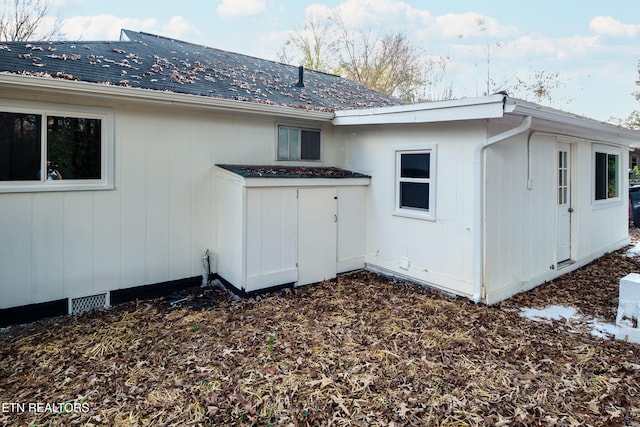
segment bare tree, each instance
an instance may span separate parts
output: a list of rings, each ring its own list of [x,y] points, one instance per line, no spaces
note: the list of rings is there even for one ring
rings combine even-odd
[[[566,85],[566,80],[557,72],[548,72],[544,70],[535,70],[524,79],[516,76],[516,82],[511,88],[516,95],[521,94],[521,97],[529,99],[537,103],[545,103],[556,106],[561,103],[566,104],[572,100],[564,100],[556,96],[556,91]]]
[[[300,65],[319,71],[330,72],[344,76],[374,90],[402,98],[409,101],[415,100],[418,90],[423,82],[420,58],[416,49],[405,34],[400,32],[381,35],[348,27],[337,15],[323,20],[308,14],[304,29],[296,31],[289,37],[280,56],[280,60],[290,60],[286,47],[295,47],[301,54]]]
[[[41,40],[49,40],[61,37],[60,24],[57,19],[52,28],[42,32],[44,20],[49,11],[49,3],[45,0],[3,0],[3,8],[0,14],[0,40],[5,41],[23,41],[36,39]]]
[[[416,92],[422,83],[421,67],[418,54],[404,33],[398,32],[379,36],[371,32],[357,31],[347,28],[343,21],[337,21],[341,36],[337,41],[333,51],[338,59],[337,70],[344,76],[374,90],[408,100],[415,100]]]
[[[611,117],[610,121],[620,126],[629,128],[635,130],[640,130],[640,112],[637,110],[633,110],[627,118],[623,119],[615,118]],[[637,70],[639,78],[635,82],[635,86],[640,86],[640,60],[637,66]],[[640,102],[640,90],[632,93],[636,100]]]
[[[292,33],[285,43],[279,56],[281,62],[290,62],[291,60],[287,51],[287,47],[292,46],[296,48],[301,53],[302,57],[299,64],[309,69],[325,72],[331,72],[331,55],[330,51],[331,47],[330,35],[332,27],[331,19],[322,19],[308,13],[303,30],[299,30]]]
[[[424,83],[421,88],[420,95],[416,101],[432,101],[447,100],[453,98],[453,83],[451,79],[450,57],[441,57],[430,58],[426,59],[423,75],[423,79]]]

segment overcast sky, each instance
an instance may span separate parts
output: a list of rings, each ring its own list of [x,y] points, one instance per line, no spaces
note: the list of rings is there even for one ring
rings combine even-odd
[[[498,87],[514,82],[517,76],[524,79],[537,71],[559,73],[563,88],[554,92],[557,108],[601,120],[617,117],[623,118],[640,108],[632,93],[640,90],[634,83],[638,78],[637,66],[640,59],[640,0],[539,0],[530,2],[497,0],[331,0],[315,2],[298,0],[185,0],[174,2],[135,0],[49,0],[50,14],[61,21],[66,40],[118,40],[121,28],[152,33],[217,48],[275,60],[289,33],[304,26],[305,14],[312,10],[315,14],[339,13],[350,25],[382,32],[403,31],[426,56],[447,58],[447,75],[441,84],[451,86],[455,97],[479,96],[486,92],[487,71]]]

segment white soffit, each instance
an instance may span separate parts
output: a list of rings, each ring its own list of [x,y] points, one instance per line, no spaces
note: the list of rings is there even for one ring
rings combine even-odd
[[[337,126],[350,125],[395,124],[424,123],[496,118],[503,117],[503,95],[492,95],[487,97],[470,98],[386,107],[368,109],[336,111],[333,124]]]

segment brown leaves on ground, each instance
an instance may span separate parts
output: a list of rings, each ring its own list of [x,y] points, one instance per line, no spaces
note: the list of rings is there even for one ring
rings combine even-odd
[[[617,279],[638,268],[638,261],[623,257],[619,250],[563,278],[497,306],[475,305],[464,299],[448,297],[435,291],[361,271],[334,280],[245,302],[230,300],[224,293],[209,289],[211,305],[205,309],[181,308],[173,310],[163,300],[118,306],[111,310],[55,319],[10,329],[0,336],[0,422],[9,425],[292,425],[640,425],[640,346],[567,331],[560,322],[549,324],[528,321],[512,309],[522,306],[561,304],[578,306],[584,313],[613,319],[617,305]],[[40,412],[10,408],[9,403],[75,403],[81,410]]]

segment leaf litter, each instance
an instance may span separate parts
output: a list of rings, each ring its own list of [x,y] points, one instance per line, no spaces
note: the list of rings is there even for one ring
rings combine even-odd
[[[495,306],[476,305],[467,300],[361,270],[319,284],[265,295],[246,301],[234,299],[218,289],[198,289],[181,305],[173,305],[166,299],[132,302],[106,310],[56,318],[6,329],[0,335],[0,421],[3,425],[172,426],[184,425],[383,426],[418,425],[543,425],[550,426],[581,425],[640,426],[640,346],[578,330],[566,316],[537,323],[519,315],[522,308],[574,307],[577,314],[615,322],[619,278],[640,268],[640,260],[625,256],[624,249],[605,256],[580,269]],[[78,403],[83,410],[61,411],[22,411],[12,403]]]

